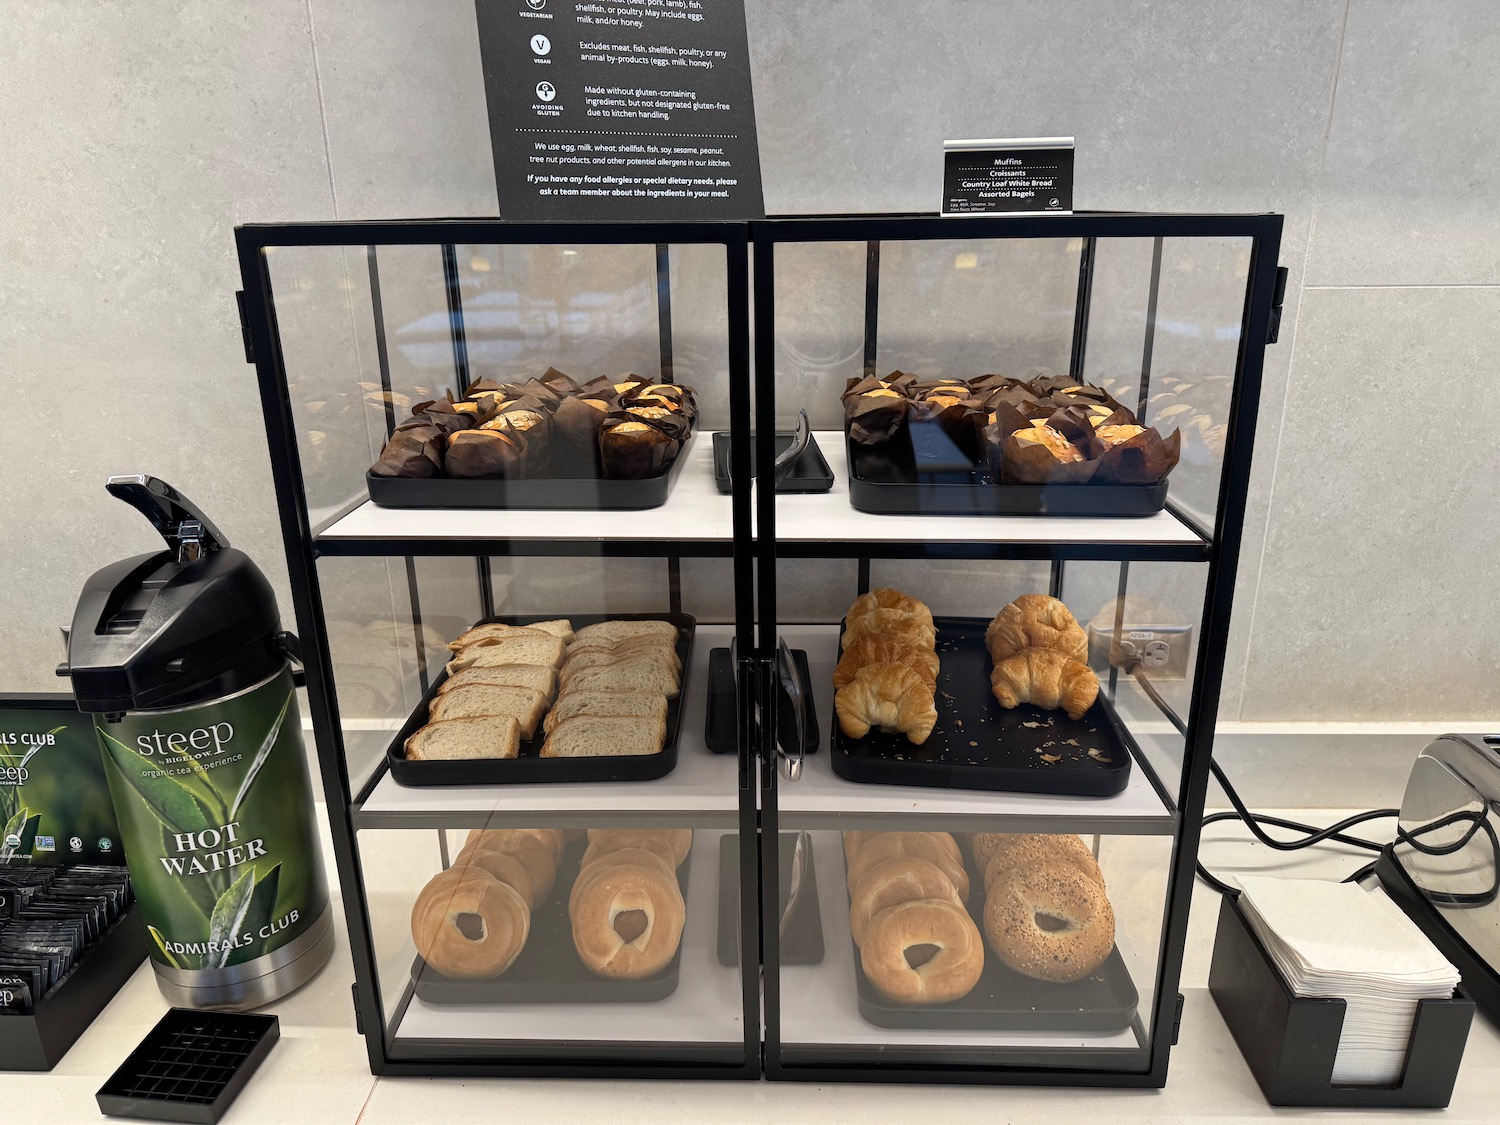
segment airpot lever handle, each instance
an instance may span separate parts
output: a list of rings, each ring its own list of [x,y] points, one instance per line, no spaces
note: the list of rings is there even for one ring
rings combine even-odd
[[[105,484],[108,492],[139,510],[153,525],[171,549],[175,550],[180,563],[192,562],[206,554],[217,551],[230,545],[227,539],[195,505],[164,480],[145,475],[122,475],[110,477]]]

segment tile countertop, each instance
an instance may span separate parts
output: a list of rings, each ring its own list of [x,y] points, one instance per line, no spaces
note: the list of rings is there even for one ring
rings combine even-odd
[[[302,991],[270,1007],[281,1019],[281,1040],[225,1118],[234,1125],[288,1121],[384,1123],[493,1120],[497,1115],[537,1124],[605,1120],[614,1125],[720,1122],[897,1122],[905,1125],[938,1112],[946,1123],[1112,1121],[1187,1122],[1211,1118],[1221,1124],[1282,1118],[1398,1121],[1491,1122],[1500,1092],[1500,1031],[1476,1018],[1450,1108],[1438,1118],[1429,1111],[1363,1111],[1274,1110],[1266,1105],[1205,989],[1218,905],[1215,894],[1197,886],[1184,971],[1185,1012],[1165,1091],[1123,1091],[1000,1087],[634,1082],[375,1079],[369,1074],[363,1041],[354,1034],[350,993],[352,971],[341,912],[337,915],[339,947],[327,968]],[[167,1007],[144,965],[51,1074],[0,1073],[0,1118],[48,1124],[101,1121],[93,1094]],[[1363,861],[1337,848],[1282,857],[1243,840],[1243,829],[1217,824],[1206,832],[1203,859],[1218,873],[1274,871],[1302,877],[1341,877]],[[1301,811],[1293,817],[1327,824],[1343,814]]]

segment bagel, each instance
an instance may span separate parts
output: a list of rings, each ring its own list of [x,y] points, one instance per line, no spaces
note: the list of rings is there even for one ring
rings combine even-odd
[[[864,876],[851,895],[850,920],[851,934],[856,944],[860,946],[875,914],[902,902],[918,900],[946,900],[962,908],[962,903],[951,879],[943,870],[927,860],[910,857],[901,857],[879,863]]]
[[[860,950],[861,967],[872,986],[893,1003],[913,1005],[941,1004],[959,999],[975,988],[984,968],[984,945],[977,928],[964,908],[947,900],[921,899],[899,903],[875,914]]]
[[[585,853],[584,864],[603,852],[628,847],[644,847],[648,850],[655,850],[664,843],[663,856],[670,859],[674,867],[680,866],[687,857],[691,848],[693,833],[691,829],[656,828],[652,829],[588,829],[589,846]]]
[[[426,963],[446,976],[458,979],[490,979],[505,973],[522,950],[529,935],[530,911],[521,891],[500,882],[480,867],[468,865],[449,869],[431,879],[418,896],[412,911],[411,928],[414,944]]]
[[[479,847],[506,852],[513,851],[516,840],[526,836],[534,837],[547,844],[553,855],[554,862],[560,862],[566,846],[563,833],[559,830],[545,829],[474,829],[468,835],[464,848]]]
[[[532,884],[531,900],[535,903],[543,902],[550,894],[556,878],[557,865],[550,842],[544,838],[528,833],[518,833],[504,840],[467,845],[458,858],[458,863],[468,863],[478,854],[504,854],[513,856],[523,864]]]
[[[653,975],[668,965],[678,950],[685,920],[685,904],[675,877],[656,868],[630,864],[594,868],[580,876],[580,886],[569,910],[573,939],[579,958],[592,973],[609,979],[641,979]]]
[[[632,865],[650,868],[676,879],[675,869],[669,860],[662,857],[659,853],[641,848],[625,848],[604,853],[589,863],[582,866],[570,892],[569,901],[570,915],[589,879],[598,872],[613,866]]]
[[[909,615],[929,626],[933,626],[933,618],[929,607],[921,601],[892,588],[881,587],[871,590],[857,598],[850,606],[847,616],[853,618],[875,610],[895,610]]]
[[[1112,909],[1102,886],[1065,861],[1054,860],[1012,870],[992,884],[984,910],[984,933],[991,947],[1006,966],[1034,979],[1062,983],[1078,981],[1096,970],[1108,957],[1114,945],[1115,922]]]
[[[894,832],[877,834],[863,843],[848,865],[848,888],[852,894],[868,872],[883,861],[905,856],[923,859],[934,864],[948,876],[962,901],[967,901],[970,888],[968,875],[955,842],[950,834],[933,832]]]
[[[1019,834],[1003,837],[986,848],[989,857],[980,868],[987,893],[994,883],[1012,869],[1055,861],[1071,865],[1094,882],[1104,885],[1104,878],[1096,860],[1086,844],[1078,836],[1057,834]],[[976,849],[976,862],[980,855]]]
[[[842,834],[846,862],[852,859],[864,842],[878,833],[866,830],[846,830]]]
[[[540,900],[534,897],[535,888],[530,875],[522,861],[515,856],[501,852],[478,849],[461,854],[455,866],[466,865],[482,869],[496,880],[517,890],[527,902],[529,909],[535,909]]]

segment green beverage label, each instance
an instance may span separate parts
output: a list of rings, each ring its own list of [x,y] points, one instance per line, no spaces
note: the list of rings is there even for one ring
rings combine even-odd
[[[129,714],[116,723],[96,722],[111,791],[135,889],[151,938],[151,956],[160,963],[181,970],[218,969],[253,961],[297,939],[324,913],[328,899],[298,712],[289,670],[255,688],[205,706],[172,711]]]
[[[60,697],[55,705],[0,702],[0,863],[120,863],[124,859],[91,716],[79,713],[69,697]]]

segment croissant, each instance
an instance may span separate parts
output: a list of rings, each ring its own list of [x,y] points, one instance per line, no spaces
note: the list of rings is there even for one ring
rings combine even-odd
[[[1063,708],[1071,719],[1078,720],[1094,704],[1100,684],[1091,668],[1052,649],[1031,647],[997,662],[991,674],[992,692],[1003,707],[1012,708],[1022,703],[1030,703],[1043,709]]]
[[[876,588],[862,595],[853,602],[846,615],[851,619],[877,609],[888,609],[899,610],[916,618],[929,626],[934,623],[930,609],[921,601],[892,588]]]
[[[1086,662],[1088,646],[1087,635],[1064,604],[1058,599],[1039,594],[1027,594],[1016,599],[1002,609],[987,627],[985,638],[992,659],[997,663],[1028,647],[1053,649],[1074,660]]]
[[[933,693],[912,668],[891,664],[869,664],[860,669],[846,686],[835,693],[835,708],[841,729],[848,738],[863,738],[872,728],[904,734],[911,743],[919,745],[925,742],[935,726],[937,718]]]
[[[873,609],[860,614],[846,617],[846,630],[843,636],[843,647],[847,648],[860,637],[869,634],[877,634],[930,650],[935,648],[936,634],[932,625],[916,616],[898,609]]]
[[[881,634],[865,634],[852,641],[844,651],[833,673],[833,682],[836,689],[843,687],[851,681],[862,667],[873,664],[895,664],[910,668],[916,672],[930,692],[936,691],[936,676],[940,666],[938,656],[932,650]]]

